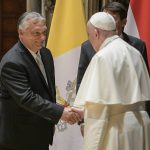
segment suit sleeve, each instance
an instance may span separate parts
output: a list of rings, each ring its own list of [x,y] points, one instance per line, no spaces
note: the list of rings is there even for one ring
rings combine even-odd
[[[78,91],[79,87],[85,72],[89,64],[88,57],[86,53],[86,49],[87,50],[85,45],[83,43],[81,47],[81,52],[79,62],[78,69],[77,78],[77,82],[76,93]]]
[[[18,105],[26,110],[36,114],[46,119],[51,120],[51,122],[56,123],[58,122],[61,116],[63,111],[63,107],[59,106],[54,103],[53,103],[46,99],[44,99],[39,95],[35,93],[34,93],[29,84],[29,80],[27,75],[22,66],[11,62],[9,62],[4,65],[1,72],[1,81],[3,85],[8,91],[8,92],[12,98]]]

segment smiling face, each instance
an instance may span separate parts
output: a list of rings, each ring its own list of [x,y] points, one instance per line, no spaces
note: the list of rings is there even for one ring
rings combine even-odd
[[[39,20],[35,20],[37,21],[31,19],[27,21],[26,28],[22,29],[18,29],[19,37],[21,41],[24,45],[27,48],[34,52],[36,52],[40,49],[42,48],[44,41],[45,43],[46,37],[46,30],[47,28],[44,21]]]

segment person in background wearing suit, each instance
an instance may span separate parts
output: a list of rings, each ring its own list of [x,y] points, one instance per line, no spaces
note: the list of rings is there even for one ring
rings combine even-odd
[[[49,49],[43,47],[43,43],[46,38],[46,27],[45,18],[38,13],[34,12],[26,12],[19,18],[18,23],[18,28],[19,40],[4,56],[1,61],[0,66],[0,150],[48,150],[49,144],[52,144],[54,132],[54,127],[60,119],[69,123],[72,124],[81,120],[80,112],[74,108],[66,107],[56,104],[55,78],[54,71],[54,67],[52,55]]]
[[[103,11],[106,12],[110,13],[114,18],[116,22],[116,31],[117,33],[121,38],[132,46],[136,48],[142,55],[146,64],[146,65],[149,70],[147,56],[146,47],[145,43],[141,40],[135,37],[128,35],[125,33],[123,31],[127,21],[127,10],[125,6],[118,2],[110,2],[103,7]],[[82,42],[81,49],[80,59],[79,61],[77,77],[77,85],[76,90],[77,92],[79,87],[84,74],[92,58],[95,54],[96,53],[93,48],[89,40],[88,40],[83,43]],[[147,102],[147,106],[146,106],[147,111],[149,114],[150,116],[150,109],[149,102]],[[81,130],[83,130],[82,127],[82,123],[81,126]]]

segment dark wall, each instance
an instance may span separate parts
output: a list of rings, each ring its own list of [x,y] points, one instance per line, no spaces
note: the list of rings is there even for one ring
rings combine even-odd
[[[17,27],[17,22],[18,18],[22,13],[26,11],[26,0],[0,0],[0,60],[4,54],[16,43],[18,39]]]

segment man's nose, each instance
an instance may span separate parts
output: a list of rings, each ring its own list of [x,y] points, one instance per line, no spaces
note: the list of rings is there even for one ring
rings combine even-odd
[[[46,38],[46,35],[45,34],[41,34],[40,38],[43,42]]]

